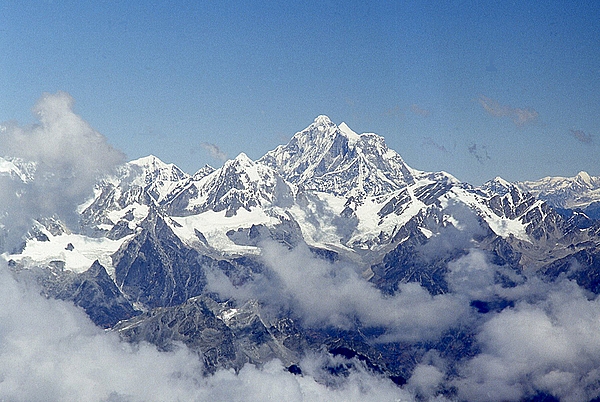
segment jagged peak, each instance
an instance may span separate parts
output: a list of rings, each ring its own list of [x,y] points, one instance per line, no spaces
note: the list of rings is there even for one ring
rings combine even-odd
[[[216,169],[213,167],[207,164],[205,164],[205,165],[193,174],[193,180],[198,181],[214,172]]]
[[[243,152],[242,152],[233,159],[228,160],[224,164],[219,170],[222,172],[236,171],[245,170],[248,168],[252,168],[256,163],[251,159]]]
[[[491,182],[507,187],[511,187],[514,185],[511,183],[499,176],[496,176]]]

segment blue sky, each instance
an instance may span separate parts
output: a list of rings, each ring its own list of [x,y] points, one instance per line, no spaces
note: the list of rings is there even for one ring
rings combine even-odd
[[[3,1],[0,6],[0,121],[16,120],[21,126],[35,122],[30,110],[43,92],[67,91],[75,100],[75,111],[131,159],[153,154],[192,173],[207,163],[220,167],[222,155],[232,158],[243,151],[255,160],[308,125],[317,115],[326,114],[336,123],[346,122],[356,132],[377,132],[415,169],[444,170],[467,182],[479,184],[498,175],[508,180],[536,179],[548,175],[572,176],[581,170],[600,176],[600,1],[497,2],[493,1],[413,1],[225,2],[195,1]]]

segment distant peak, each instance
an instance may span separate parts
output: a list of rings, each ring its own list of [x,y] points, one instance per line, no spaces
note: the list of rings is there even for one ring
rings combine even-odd
[[[237,157],[236,155],[235,161],[246,162],[252,162],[252,160],[243,152],[241,152]]]
[[[147,156],[139,158],[129,162],[129,164],[140,166],[148,166],[161,165],[166,166],[167,164],[165,163],[157,157],[151,154]]]
[[[313,124],[318,125],[332,125],[334,124],[327,115],[320,115],[316,117],[313,123]]]
[[[590,185],[592,180],[590,176],[587,172],[583,171],[580,171],[577,175],[576,177],[580,180],[586,184]]]
[[[511,183],[499,176],[496,176],[495,178],[485,183],[480,187],[485,190],[486,190],[503,195],[511,191],[515,186]]]
[[[492,181],[498,184],[500,184],[504,186],[509,187],[511,186],[511,183],[499,176],[496,176]]]
[[[342,122],[338,127],[341,132],[350,140],[354,142],[358,141],[360,139],[360,135],[355,132],[344,122]]]

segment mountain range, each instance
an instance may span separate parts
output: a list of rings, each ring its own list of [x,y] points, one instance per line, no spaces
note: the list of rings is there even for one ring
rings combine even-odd
[[[290,372],[301,375],[303,355],[321,352],[333,358],[327,365],[328,372],[341,377],[358,364],[403,386],[432,350],[448,362],[447,378],[460,378],[460,366],[481,352],[476,335],[479,320],[515,307],[512,292],[533,281],[552,283],[566,278],[594,296],[600,293],[600,179],[583,172],[572,178],[556,178],[510,183],[498,177],[478,187],[462,182],[446,172],[422,172],[411,167],[375,133],[356,134],[344,123],[338,125],[323,115],[287,142],[254,161],[243,153],[216,169],[207,165],[192,175],[151,155],[122,165],[113,175],[98,180],[91,198],[77,208],[78,225],[68,224],[57,215],[36,217],[19,247],[3,254],[16,276],[34,277],[46,297],[68,300],[83,308],[95,323],[131,342],[148,341],[167,351],[182,343],[199,353],[209,373],[223,368],[239,370],[248,362],[259,366],[278,358]],[[24,192],[36,174],[36,164],[8,158],[0,160],[0,178],[19,183]],[[456,397],[458,390],[449,379],[435,391],[440,395]],[[467,260],[481,257],[482,272],[467,271]],[[532,395],[544,395],[543,387],[528,391]]]

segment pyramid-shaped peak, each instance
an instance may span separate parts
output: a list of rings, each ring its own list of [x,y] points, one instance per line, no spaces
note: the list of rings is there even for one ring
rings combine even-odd
[[[242,152],[236,156],[231,162],[231,164],[249,166],[254,165],[254,161],[247,156],[244,152]]]
[[[576,178],[588,185],[591,185],[592,181],[592,179],[588,173],[584,171],[580,171],[577,175]]]
[[[516,188],[514,184],[511,183],[499,176],[496,176],[495,178],[483,184],[481,188],[490,192],[494,194],[498,194],[503,195],[507,193]]]
[[[357,134],[344,123],[337,127],[327,116],[321,115],[307,128],[295,134],[288,144],[280,146],[264,155],[258,162],[272,168],[292,184],[300,185],[305,189],[327,192],[338,195],[351,195],[355,194],[378,195],[401,189],[413,180],[413,171],[403,161],[399,154],[387,147],[383,138],[375,134]]]

